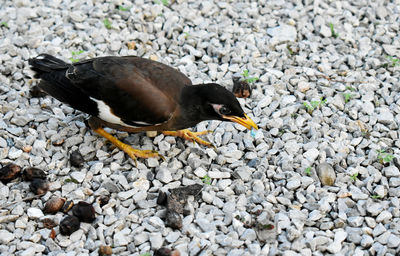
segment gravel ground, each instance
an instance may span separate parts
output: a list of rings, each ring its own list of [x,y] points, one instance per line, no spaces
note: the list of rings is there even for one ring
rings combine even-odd
[[[177,250],[183,255],[399,255],[400,251],[400,149],[399,130],[400,120],[399,95],[400,53],[400,1],[375,1],[281,0],[252,2],[172,1],[53,1],[3,0],[0,7],[0,168],[11,162],[24,168],[32,166],[46,171],[50,189],[41,197],[32,198],[31,183],[18,178],[6,184],[0,183],[0,255],[97,255],[101,245],[109,245],[115,255],[145,255],[161,247]],[[232,77],[239,77],[247,69],[250,77],[258,77],[250,98],[240,100],[246,111],[261,128],[253,135],[233,123],[212,121],[200,123],[194,130],[214,130],[207,138],[217,146],[216,150],[206,148],[171,137],[114,132],[119,138],[139,148],[157,150],[166,157],[166,161],[154,159],[140,160],[137,166],[124,154],[87,129],[84,122],[87,116],[50,97],[33,97],[29,90],[36,84],[26,60],[45,52],[71,61],[105,55],[136,55],[157,60],[175,67],[190,77],[194,83],[214,81],[232,89]],[[93,204],[96,215],[94,223],[81,223],[79,230],[68,236],[61,235],[59,225],[66,213],[43,213],[44,203],[55,197],[63,197],[74,202],[83,201]],[[165,219],[173,201],[167,207],[156,204],[159,192],[194,184],[203,184],[202,191],[197,195],[186,195],[180,214],[182,227],[174,228]],[[78,149],[86,161],[79,167],[72,167],[69,155]],[[53,220],[57,226],[52,229],[44,224],[45,219]],[[99,199],[108,197],[109,201],[104,204]]]

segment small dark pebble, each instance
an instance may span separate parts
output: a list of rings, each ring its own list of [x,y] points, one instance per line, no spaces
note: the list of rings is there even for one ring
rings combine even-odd
[[[31,181],[36,178],[37,179],[46,179],[47,175],[43,170],[33,167],[27,167],[29,168],[25,168],[22,173],[22,176],[25,181]]]
[[[110,198],[111,197],[107,195],[103,195],[99,197],[98,200],[100,207],[104,206],[105,205],[109,202]]]
[[[63,198],[55,197],[46,202],[45,206],[43,210],[46,213],[55,213],[59,211],[63,206],[66,200],[67,199]]]
[[[74,216],[66,216],[60,223],[60,227],[59,225],[60,233],[63,235],[70,235],[74,232],[78,230],[80,227],[80,222],[78,218]]]
[[[75,151],[73,151],[70,156],[70,161],[71,165],[75,167],[79,167],[84,163],[84,159],[80,152],[77,150]]]
[[[74,202],[71,200],[69,200],[65,202],[61,210],[62,212],[66,213],[74,206]]]
[[[251,96],[251,89],[249,84],[245,81],[237,79],[233,79],[233,87],[232,91],[235,96],[239,98],[247,98]]]
[[[170,191],[171,194],[174,195],[177,200],[186,200],[189,195],[193,195],[194,196],[199,195],[203,187],[203,185],[199,184],[191,184],[193,185],[189,185],[172,189]]]
[[[95,211],[92,205],[83,201],[80,201],[79,203],[72,208],[72,211],[75,216],[78,217],[80,221],[89,223],[93,222],[96,218],[95,215]]]
[[[180,214],[173,210],[169,209],[168,209],[166,214],[165,221],[166,226],[168,226],[174,229],[181,229],[182,227],[182,219],[180,215]]]
[[[34,98],[43,97],[47,95],[46,93],[37,86],[33,86],[32,88],[31,86],[30,92],[30,96]]]
[[[160,205],[165,206],[167,203],[167,199],[168,197],[166,192],[160,191],[158,196],[157,199],[157,204]]]
[[[56,227],[57,225],[52,219],[48,218],[44,219],[42,221],[44,228],[50,229]]]
[[[19,176],[21,171],[21,167],[15,164],[11,163],[6,165],[0,169],[0,180],[5,184],[18,177]]]
[[[160,248],[155,251],[154,252],[153,256],[171,256],[172,254],[172,250],[168,248],[163,247],[161,248]]]
[[[47,181],[43,179],[36,179],[36,178],[31,181],[30,188],[33,193],[37,195],[42,195],[46,193],[49,189],[49,185]]]

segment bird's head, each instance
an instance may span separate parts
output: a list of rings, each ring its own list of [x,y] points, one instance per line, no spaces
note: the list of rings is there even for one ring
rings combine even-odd
[[[196,107],[197,111],[199,112],[202,120],[213,120],[230,121],[235,122],[245,127],[250,130],[253,128],[258,129],[257,125],[245,114],[240,104],[234,95],[229,91],[223,87],[217,84],[211,83],[210,84],[196,85],[186,87],[191,89],[195,95],[191,96],[189,99],[191,105]]]

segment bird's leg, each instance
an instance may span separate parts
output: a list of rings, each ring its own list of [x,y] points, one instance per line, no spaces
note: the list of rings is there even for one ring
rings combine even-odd
[[[144,158],[159,157],[163,159],[165,158],[156,151],[152,150],[141,150],[132,148],[131,146],[124,143],[119,140],[107,132],[102,128],[97,128],[92,130],[94,130],[94,131],[111,142],[114,145],[129,155],[129,157],[133,159],[136,165],[137,163],[136,157],[137,158]]]
[[[213,131],[206,130],[208,131],[194,132],[193,132],[187,129],[182,129],[184,130],[172,131],[163,131],[162,133],[165,135],[169,136],[173,136],[180,137],[193,142],[196,142],[203,145],[214,148],[216,147],[211,143],[200,138],[198,136],[207,134]]]

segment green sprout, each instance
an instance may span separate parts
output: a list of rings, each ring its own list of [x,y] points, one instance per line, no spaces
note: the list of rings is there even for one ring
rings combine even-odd
[[[356,90],[354,87],[350,86],[346,86],[346,89],[353,92]]]
[[[316,100],[309,102],[311,103],[305,102],[303,102],[303,104],[306,108],[308,113],[310,113],[310,114],[317,108],[325,104],[327,100],[322,97],[321,98],[320,100]]]
[[[345,103],[349,102],[352,98],[352,94],[350,93],[345,93],[343,94],[345,99]]]
[[[149,252],[147,252],[140,255],[141,256],[151,256],[151,253]]]
[[[158,0],[154,0],[154,3],[159,4],[163,4],[164,6],[168,6],[169,5],[169,1],[167,0],[160,0],[162,1]]]
[[[6,21],[2,21],[1,23],[0,21],[0,27],[5,26],[3,27],[9,28],[8,23]]]
[[[329,23],[330,28],[332,36],[332,37],[336,38],[340,35],[339,34],[335,32],[334,25],[331,23]]]
[[[375,194],[376,195],[371,195],[371,198],[374,199],[379,199],[383,198],[379,195]]]
[[[307,167],[304,171],[304,172],[307,176],[311,176],[312,173],[311,172],[312,167],[311,169],[311,167]]]
[[[352,175],[350,175],[350,179],[354,182],[358,179],[359,173],[355,173]]]
[[[377,157],[381,164],[383,164],[390,163],[394,158],[394,156],[392,154],[386,153],[384,149],[380,149],[382,150],[377,150],[378,155]]]
[[[121,11],[128,11],[132,8],[130,7],[125,7],[121,5],[117,7],[119,8],[118,9]]]
[[[72,57],[70,58],[69,58],[72,63],[76,63],[79,62],[80,59],[78,58],[77,57],[81,54],[85,52],[82,50],[78,51],[72,51],[71,53]]]
[[[294,52],[291,47],[290,45],[286,45],[288,46],[286,47],[289,52],[290,55],[293,55],[294,53]]]
[[[202,178],[202,182],[206,184],[211,185],[211,178],[207,175],[206,175]]]
[[[257,81],[258,80],[260,79],[257,77],[251,77],[249,76],[249,72],[246,68],[245,71],[244,69],[242,75],[244,79],[247,83],[253,83]]]
[[[76,184],[80,184],[79,183],[76,179],[72,178],[68,178],[64,180],[64,183],[71,183],[71,182]]]
[[[187,32],[183,32],[184,34],[184,38],[187,39],[189,38],[190,34]]]
[[[400,59],[398,58],[397,58],[390,56],[385,57],[391,62],[392,63],[390,63],[392,67],[399,66],[400,66]]]
[[[111,26],[111,21],[107,18],[106,17],[103,21],[104,26],[108,29],[111,29],[112,25]]]

